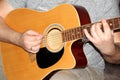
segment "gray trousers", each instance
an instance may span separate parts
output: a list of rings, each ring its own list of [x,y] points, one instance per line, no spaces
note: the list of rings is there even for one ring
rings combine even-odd
[[[96,69],[89,67],[87,67],[83,69],[79,69],[65,70],[59,71],[59,72],[52,76],[50,80],[104,80],[104,75],[103,74],[99,74],[99,73]]]
[[[104,75],[99,73],[100,72],[95,69],[96,68],[91,67],[87,67],[85,68],[78,69],[66,70],[62,70],[58,72],[54,75],[52,76],[50,80],[104,80]],[[4,71],[2,66],[1,55],[0,58],[0,80],[7,80],[5,76]]]
[[[93,67],[89,65],[85,68],[74,69],[68,70],[62,70],[53,75],[50,80],[104,80],[104,74],[102,74],[98,68]],[[1,57],[2,59],[1,54],[1,50],[0,53],[0,80],[7,80],[3,69],[2,61]],[[88,49],[87,47],[86,49]]]
[[[0,80],[6,80],[5,74],[3,70],[2,61],[1,57],[2,59],[1,54],[1,50],[0,53]]]

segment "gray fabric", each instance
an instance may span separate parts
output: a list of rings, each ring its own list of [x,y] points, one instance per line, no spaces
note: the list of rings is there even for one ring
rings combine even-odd
[[[43,11],[47,11],[47,10],[51,9],[56,6],[63,3],[69,3],[71,4],[84,6],[88,11],[90,15],[92,22],[94,22],[98,21],[102,18],[104,17],[105,18],[111,18],[117,16],[119,16],[119,12],[118,8],[119,0],[91,0],[93,1],[89,0],[7,0],[16,8],[25,7],[29,8]]]
[[[105,73],[105,80],[120,80],[120,64],[111,64],[106,62]]]
[[[1,58],[1,50],[0,52],[0,80],[6,80],[6,78],[4,74],[2,63]]]
[[[90,1],[92,0],[9,0],[12,5],[16,8],[23,7],[25,7],[37,10],[43,11],[47,11],[51,9],[59,4],[65,3],[69,3],[71,4],[84,6],[88,11],[91,19],[93,23],[94,22],[99,21],[100,19],[104,17],[105,18],[111,18],[117,16],[119,16],[118,5],[119,0],[94,0]],[[99,54],[98,51],[96,51],[93,47],[88,44],[90,43],[86,44],[86,46],[84,46],[84,50],[86,54],[88,60],[89,65],[96,67],[101,67],[99,68],[104,69],[104,64],[103,60]],[[94,58],[98,57],[97,58],[97,59]]]
[[[60,71],[53,76],[52,76],[50,80],[104,80],[104,76],[101,74],[98,73],[100,72],[97,72],[95,68],[87,67],[85,69],[81,69],[83,68],[79,69],[65,70]]]
[[[9,0],[9,1],[12,5],[13,6],[16,8],[20,8],[25,7],[37,10],[43,11],[47,11],[60,4],[64,3],[68,3],[76,5],[80,5],[86,8],[89,13],[92,23],[93,22],[99,21],[102,18],[108,18],[106,19],[114,17],[119,16],[118,4],[119,0]],[[99,52],[89,43],[88,43],[84,45],[84,51],[88,60],[88,66],[93,67],[101,73],[99,74],[102,74],[104,69],[105,63],[104,65],[104,61]]]

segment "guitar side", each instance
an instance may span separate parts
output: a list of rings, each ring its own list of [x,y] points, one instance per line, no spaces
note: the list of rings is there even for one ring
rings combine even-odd
[[[40,52],[43,48],[46,50],[47,50],[44,44],[41,44],[41,50],[37,53],[36,57],[37,59],[33,62],[31,62],[31,60],[28,54],[30,54],[21,48],[17,46],[10,44],[1,42],[2,57],[4,70],[8,80],[41,80],[53,71],[61,69],[69,69],[81,67],[85,67],[87,65],[87,61],[83,51],[83,43],[81,42],[81,38],[80,40],[76,40],[67,42],[65,42],[64,46],[58,53],[62,53],[60,55],[60,56],[57,61],[50,66],[44,68],[40,68],[39,63],[40,62],[36,60],[40,60],[39,54],[42,52]],[[47,12],[41,12],[33,10],[25,9],[19,9],[12,12],[5,18],[6,22],[10,27],[19,32],[23,32],[30,29],[34,30],[42,34],[42,33],[46,33],[45,32],[51,24],[60,24],[62,29],[66,30],[70,28],[74,28],[74,27],[89,23],[90,23],[90,20],[88,14],[84,8],[82,8],[82,9],[77,6],[75,7],[71,5],[67,4],[63,4]],[[51,54],[57,54],[57,53],[53,53],[49,52]],[[44,53],[43,51],[42,53]]]

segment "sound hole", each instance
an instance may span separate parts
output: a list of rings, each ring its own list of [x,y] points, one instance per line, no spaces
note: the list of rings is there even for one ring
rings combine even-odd
[[[60,51],[63,47],[64,45],[62,35],[61,31],[62,32],[63,31],[62,26],[58,24],[52,24],[46,29],[44,35],[45,33],[45,39],[44,44],[46,48],[50,51],[55,53]]]
[[[38,52],[36,56],[37,60],[37,63],[40,68],[47,68],[53,65],[57,62],[59,61],[63,54],[64,50],[64,48],[59,51],[60,52],[53,53],[48,50],[46,49],[48,48],[41,48],[39,52]]]

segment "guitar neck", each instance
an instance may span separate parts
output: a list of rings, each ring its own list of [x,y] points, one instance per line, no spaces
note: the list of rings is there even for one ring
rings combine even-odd
[[[87,29],[89,33],[90,31],[90,29],[93,24],[96,24],[94,23],[90,23],[92,24],[88,24],[77,27],[71,29],[65,30],[62,32],[63,42],[72,41],[70,40],[80,39],[84,37],[85,37],[85,35],[83,31],[83,29]],[[109,19],[107,21],[109,25],[111,30],[115,30],[120,29],[120,17],[115,18]]]

